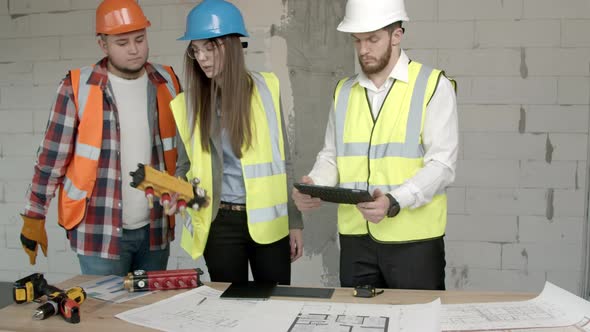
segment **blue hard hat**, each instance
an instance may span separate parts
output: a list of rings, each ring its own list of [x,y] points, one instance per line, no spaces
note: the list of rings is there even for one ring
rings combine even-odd
[[[237,34],[244,37],[248,37],[243,18],[238,8],[229,2],[222,0],[205,0],[193,8],[187,16],[186,29],[185,34],[176,40],[197,40],[214,38],[231,34]]]

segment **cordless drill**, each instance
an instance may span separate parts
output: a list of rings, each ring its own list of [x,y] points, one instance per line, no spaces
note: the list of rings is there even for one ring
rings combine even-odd
[[[86,293],[83,288],[78,286],[70,288],[64,291],[54,286],[47,285],[46,292],[48,299],[45,303],[36,309],[33,315],[33,319],[42,320],[59,313],[68,323],[80,323],[80,313],[79,306],[86,298]]]
[[[38,302],[41,297],[47,296],[47,301],[36,309],[33,315],[33,319],[43,319],[59,313],[67,321],[71,323],[77,323],[80,321],[79,306],[86,298],[86,294],[83,288],[78,286],[70,288],[65,291],[48,284],[42,273],[34,273],[13,283],[13,297],[16,304],[34,302]]]

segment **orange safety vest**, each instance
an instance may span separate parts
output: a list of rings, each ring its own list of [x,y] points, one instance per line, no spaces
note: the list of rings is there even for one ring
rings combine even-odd
[[[79,69],[71,70],[70,74],[75,104],[79,121],[77,129],[77,135],[74,154],[65,174],[65,178],[60,187],[58,206],[58,223],[67,230],[74,228],[85,218],[87,206],[95,185],[102,140],[103,120],[103,93],[99,85],[83,83],[84,90],[80,90],[80,83],[81,77],[88,78],[92,71],[93,66]],[[157,89],[158,119],[160,135],[163,144],[165,168],[170,175],[174,175],[176,166],[177,152],[175,143],[176,129],[174,119],[169,106],[170,101],[180,92],[180,85],[171,67],[152,64],[157,71],[166,79],[167,83],[158,84]],[[169,216],[170,229],[174,229],[174,216]]]

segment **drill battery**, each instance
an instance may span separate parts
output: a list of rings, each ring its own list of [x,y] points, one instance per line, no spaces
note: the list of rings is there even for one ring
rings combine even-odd
[[[16,304],[31,302],[44,295],[46,295],[45,291],[48,284],[42,273],[34,273],[30,275],[14,282],[13,285],[13,298]]]

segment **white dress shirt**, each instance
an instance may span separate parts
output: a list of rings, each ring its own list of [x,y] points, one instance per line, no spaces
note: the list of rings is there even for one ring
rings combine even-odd
[[[414,176],[389,193],[399,202],[401,208],[417,208],[431,201],[434,195],[441,192],[454,181],[456,163],[458,151],[458,126],[456,96],[454,89],[450,81],[443,76],[439,81],[437,88],[426,109],[422,141],[425,152],[424,159],[424,167]],[[334,104],[332,106],[326,130],[324,147],[318,154],[313,168],[309,175],[313,179],[314,183],[319,185],[334,186],[338,184],[339,178],[336,161]],[[396,79],[408,83],[408,69],[409,59],[402,49],[398,61],[384,84],[380,87],[376,87],[372,81],[362,72],[357,75],[358,84],[366,89],[373,117],[376,118],[391,86]]]

